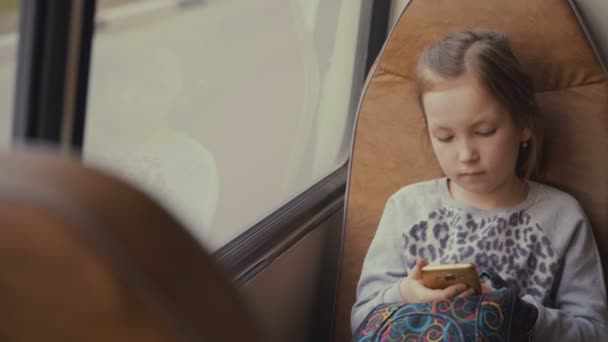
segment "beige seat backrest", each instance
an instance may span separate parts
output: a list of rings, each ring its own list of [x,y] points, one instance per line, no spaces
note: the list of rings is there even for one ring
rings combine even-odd
[[[116,179],[85,167],[75,161],[41,152],[0,155],[0,273],[0,340],[5,341],[215,341],[262,340],[254,322],[249,318],[231,286],[204,251],[179,223],[147,196]]]
[[[350,336],[350,311],[355,299],[356,286],[365,255],[376,230],[383,208],[389,196],[405,185],[437,177],[441,172],[429,147],[425,146],[422,114],[416,99],[415,86],[415,67],[418,55],[425,46],[451,32],[477,27],[496,29],[506,32],[518,57],[535,82],[539,104],[547,119],[548,136],[545,152],[546,175],[543,181],[571,193],[582,204],[590,220],[599,246],[604,268],[604,274],[608,274],[608,150],[608,82],[568,1],[564,0],[520,0],[498,1],[476,0],[412,0],[399,19],[369,77],[363,95],[357,119],[347,191],[347,202],[342,257],[337,291],[334,341],[347,341]]]

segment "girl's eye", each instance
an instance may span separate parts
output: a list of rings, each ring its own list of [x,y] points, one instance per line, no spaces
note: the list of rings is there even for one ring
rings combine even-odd
[[[438,136],[434,137],[439,141],[443,143],[445,143],[450,142],[453,138],[453,136],[441,137],[436,137]]]
[[[488,137],[494,135],[494,134],[496,131],[496,129],[492,129],[490,130],[482,131],[478,131],[477,134],[483,137]]]

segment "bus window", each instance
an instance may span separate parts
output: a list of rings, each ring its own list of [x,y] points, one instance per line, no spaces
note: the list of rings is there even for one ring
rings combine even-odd
[[[218,0],[198,1],[138,1],[100,0],[98,6],[93,46],[83,156],[86,162],[111,169],[150,193],[173,211],[211,251],[216,250],[338,168],[347,160],[356,103],[363,71],[355,66],[362,1],[261,0],[255,1]]]
[[[9,144],[11,140],[14,89],[15,83],[17,46],[18,34],[19,10],[19,0],[0,0],[0,148],[6,148]]]

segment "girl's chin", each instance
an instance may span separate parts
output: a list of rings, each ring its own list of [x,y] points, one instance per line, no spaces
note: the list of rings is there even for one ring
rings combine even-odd
[[[452,186],[449,188],[452,192],[454,184],[460,189],[456,190],[467,192],[473,194],[488,194],[493,192],[494,188],[492,185],[485,182],[480,181],[476,179],[470,179],[470,177],[460,177],[455,180],[451,179]]]

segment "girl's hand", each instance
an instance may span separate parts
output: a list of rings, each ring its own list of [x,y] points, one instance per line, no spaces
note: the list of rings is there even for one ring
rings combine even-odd
[[[400,283],[400,294],[405,303],[416,303],[429,302],[454,298],[455,297],[466,297],[474,294],[474,289],[470,288],[465,284],[461,283],[452,285],[444,289],[430,289],[424,286],[421,269],[427,264],[426,260],[418,257],[416,264],[408,276],[402,279]]]
[[[490,292],[497,290],[496,289],[488,285],[482,284],[482,293],[484,294]]]

